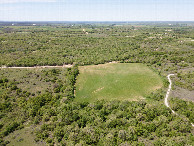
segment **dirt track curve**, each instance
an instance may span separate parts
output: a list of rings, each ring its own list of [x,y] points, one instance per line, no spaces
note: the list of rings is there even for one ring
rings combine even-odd
[[[171,90],[172,82],[170,78],[170,76],[173,76],[175,74],[169,74],[167,77],[170,84],[169,85],[166,95],[164,102],[166,106],[167,107],[171,109],[172,112],[173,113],[177,115],[179,114],[175,113],[175,111],[170,108],[169,104],[168,105],[168,100],[169,94]],[[191,124],[194,128],[194,124],[192,123]]]

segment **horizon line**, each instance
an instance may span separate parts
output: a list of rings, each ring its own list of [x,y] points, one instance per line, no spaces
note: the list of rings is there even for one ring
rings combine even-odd
[[[31,21],[25,20],[22,21],[18,20],[19,21],[11,20],[0,20],[0,22],[194,22],[194,20],[142,20],[134,21],[130,21],[124,20],[126,21],[122,21],[116,20],[118,21],[110,20],[104,20],[100,21],[96,20],[97,21],[91,20],[92,21],[86,20],[71,20],[73,21],[69,20],[58,21],[60,20],[52,21],[54,20],[43,21],[39,20],[41,21],[36,20],[38,21],[33,21],[29,20]]]

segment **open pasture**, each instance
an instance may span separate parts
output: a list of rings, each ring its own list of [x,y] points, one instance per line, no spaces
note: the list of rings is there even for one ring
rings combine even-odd
[[[145,96],[157,89],[161,88],[163,85],[162,81],[159,75],[158,75],[150,69],[146,65],[137,63],[110,63],[108,64],[95,65],[85,66],[79,67],[80,73],[80,74],[77,79],[76,87],[76,91],[75,93],[76,97],[75,100],[78,101],[88,101],[88,102],[105,99],[106,100],[138,100],[145,99]]]

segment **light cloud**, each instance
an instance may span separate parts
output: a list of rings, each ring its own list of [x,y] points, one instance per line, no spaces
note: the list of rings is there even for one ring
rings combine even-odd
[[[0,0],[0,4],[4,4],[13,3],[24,3],[33,2],[37,3],[48,2],[57,2],[57,0]]]

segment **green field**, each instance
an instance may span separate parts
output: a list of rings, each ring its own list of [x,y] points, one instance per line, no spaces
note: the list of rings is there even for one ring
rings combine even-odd
[[[80,74],[77,79],[76,87],[76,91],[75,93],[76,97],[75,100],[78,101],[87,101],[89,102],[103,99],[106,100],[128,100],[132,101],[136,100],[145,99],[145,96],[157,89],[161,88],[163,86],[162,79],[154,72],[145,65],[144,64],[134,63],[123,63],[125,64],[117,63],[108,63],[110,64],[95,65],[85,66],[80,67],[79,66]]]

